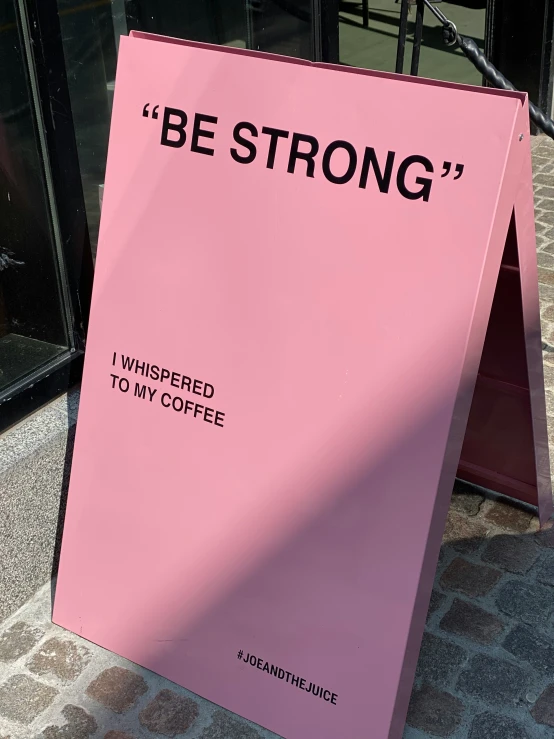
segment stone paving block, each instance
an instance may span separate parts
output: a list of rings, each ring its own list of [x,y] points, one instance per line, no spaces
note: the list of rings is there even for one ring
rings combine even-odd
[[[554,227],[554,210],[549,211],[543,210],[540,214],[539,219],[541,222]],[[547,320],[552,320],[551,318]]]
[[[551,175],[543,173],[538,174],[534,175],[533,180],[535,186],[540,185],[545,185],[550,186],[554,185],[553,177]]]
[[[423,679],[424,683],[435,684],[443,686],[449,682],[465,661],[467,657],[465,650],[460,647],[433,634],[426,632],[423,636],[416,676]]]
[[[260,734],[252,727],[242,720],[222,710],[215,711],[215,713],[211,724],[203,730],[200,735],[200,739],[260,739]]]
[[[421,689],[413,691],[407,718],[408,725],[439,737],[450,737],[461,723],[464,707],[462,701],[450,694],[436,689],[425,684]]]
[[[551,387],[549,388],[554,389],[554,366],[545,363],[543,367],[544,380],[546,387]],[[554,310],[554,306],[551,306],[553,310]]]
[[[550,303],[554,304],[554,288],[549,286],[539,285],[540,301],[540,305],[545,305]]]
[[[451,509],[469,516],[475,516],[479,513],[481,506],[484,501],[484,496],[478,493],[474,487],[460,480],[456,480],[454,484],[451,500]]]
[[[511,535],[501,535],[493,538],[489,543],[481,556],[482,560],[486,562],[497,566],[502,569],[512,573],[521,574],[528,572],[539,556],[539,551],[532,539],[526,538],[521,538]]]
[[[139,713],[139,720],[142,726],[154,733],[169,737],[174,737],[187,731],[192,725],[198,716],[199,711],[196,702],[189,698],[181,696],[170,690],[164,689]]]
[[[451,590],[455,590],[463,593],[470,597],[477,597],[486,595],[497,583],[500,579],[502,575],[501,571],[486,566],[474,564],[460,557],[456,557],[450,564],[444,572],[441,578],[440,582],[443,587]]]
[[[443,537],[443,543],[448,545],[457,551],[464,553],[469,553],[474,551],[479,547],[486,536],[489,528],[477,517],[472,517],[450,510],[448,514]]]
[[[523,533],[527,531],[531,523],[534,514],[514,504],[499,500],[495,500],[486,512],[484,516],[486,520],[499,527],[518,533]],[[552,273],[552,284],[554,284],[554,273]],[[542,271],[549,272],[547,270]]]
[[[0,662],[7,662],[14,661],[28,653],[38,642],[44,634],[43,630],[23,622],[17,622],[0,635]]]
[[[511,718],[497,714],[489,713],[484,713],[475,717],[472,723],[469,735],[469,739],[531,739],[528,733],[522,725]]]
[[[90,661],[90,651],[82,645],[78,645],[73,641],[54,637],[43,643],[28,663],[29,670],[39,676],[51,675],[68,682],[75,680]]]
[[[468,696],[480,699],[493,706],[512,705],[524,691],[528,683],[528,675],[523,669],[508,662],[485,654],[477,654],[471,659],[469,664],[460,675],[457,686],[459,691]]]
[[[549,726],[554,727],[554,684],[551,684],[545,689],[531,710],[531,714],[537,723]]]
[[[550,552],[547,557],[535,567],[534,572],[538,581],[548,585],[554,586],[554,557]]]
[[[538,254],[541,253],[554,254],[554,242],[541,235],[537,237],[537,242]],[[553,319],[545,319],[541,327],[543,340],[550,334],[551,323],[549,322]],[[539,284],[539,289],[542,290],[546,289],[546,286]]]
[[[456,598],[451,607],[439,624],[443,630],[465,637],[486,645],[492,644],[503,631],[504,624],[498,617],[471,603]]]
[[[554,166],[552,163],[551,159],[545,164],[541,164],[541,170],[543,173],[550,174],[550,175],[554,174]]]
[[[554,272],[550,270],[546,269],[542,267],[538,267],[538,276],[539,282],[550,286],[554,285]]]
[[[507,636],[503,644],[504,648],[519,660],[523,660],[528,662],[536,669],[545,673],[554,675],[554,647],[549,636],[529,627],[518,623]]]
[[[112,730],[105,734],[104,739],[136,739],[132,735],[126,732]]]
[[[539,252],[537,255],[537,262],[540,267],[551,270],[554,269],[554,256],[545,252]]]
[[[540,198],[554,199],[554,187],[542,186],[535,190],[535,195]]]
[[[546,389],[545,393],[545,397],[546,409],[547,416],[554,416],[554,394],[552,390]]]
[[[530,624],[540,625],[546,623],[554,608],[554,597],[548,586],[518,581],[510,581],[502,584],[496,597],[496,604],[501,611],[517,619]]]
[[[58,690],[35,680],[27,675],[20,674],[11,677],[0,686],[0,716],[25,725],[29,724],[49,707],[58,694]]]
[[[92,681],[86,690],[87,695],[113,711],[117,713],[123,713],[130,709],[134,704],[147,690],[147,685],[143,677],[132,671],[121,667],[115,666],[105,670]]]
[[[52,725],[45,728],[42,734],[43,739],[88,739],[98,728],[96,720],[82,708],[68,703],[62,710],[62,715],[66,719],[66,723],[62,727]]]

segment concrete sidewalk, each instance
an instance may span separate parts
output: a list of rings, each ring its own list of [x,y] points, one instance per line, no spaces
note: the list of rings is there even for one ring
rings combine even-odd
[[[554,529],[539,533],[532,512],[495,498],[487,498],[462,485],[454,491],[404,739],[428,739],[436,736],[457,739],[545,739],[554,737]],[[0,626],[0,739],[152,739],[156,737],[186,737],[190,739],[252,739],[275,736],[161,678],[51,624],[51,587],[49,583],[27,604]],[[552,456],[554,460],[554,142],[544,138],[533,140],[537,223],[546,382]],[[367,735],[371,739],[371,715]]]

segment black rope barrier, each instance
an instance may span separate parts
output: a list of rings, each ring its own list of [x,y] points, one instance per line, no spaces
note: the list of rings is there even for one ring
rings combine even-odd
[[[515,91],[516,89],[486,57],[473,39],[459,34],[454,23],[447,18],[442,11],[428,0],[423,0],[424,4],[443,25],[443,39],[446,45],[452,46],[457,45],[466,57],[491,84],[500,89]],[[529,100],[529,111],[530,117],[537,127],[554,140],[554,121]]]

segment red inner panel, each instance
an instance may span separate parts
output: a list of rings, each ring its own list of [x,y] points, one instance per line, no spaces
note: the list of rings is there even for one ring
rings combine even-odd
[[[458,471],[458,477],[508,495],[534,505],[538,504],[532,421],[525,342],[520,277],[515,222],[512,216],[492,308]]]

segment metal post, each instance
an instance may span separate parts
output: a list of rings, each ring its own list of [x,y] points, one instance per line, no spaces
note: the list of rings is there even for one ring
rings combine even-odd
[[[412,54],[410,75],[418,76],[420,54],[422,41],[423,29],[424,4],[423,0],[417,0],[416,11],[416,18]]]
[[[395,72],[402,74],[403,72],[404,59],[407,31],[407,27],[409,4],[409,0],[401,0],[400,21]]]

